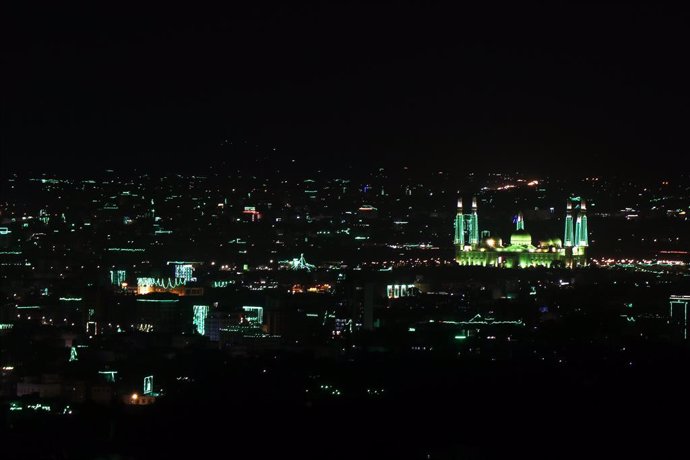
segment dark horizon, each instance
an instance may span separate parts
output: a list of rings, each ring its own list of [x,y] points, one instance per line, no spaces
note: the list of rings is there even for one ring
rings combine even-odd
[[[6,15],[3,59],[7,82],[3,94],[1,154],[4,170],[75,170],[87,173],[110,167],[152,169],[183,159],[182,170],[235,161],[243,153],[231,152],[221,146],[226,139],[260,145],[268,152],[326,168],[337,157],[342,164],[408,164],[414,167],[437,163],[444,168],[528,170],[548,173],[573,168],[589,172],[634,171],[639,172],[687,169],[687,66],[682,58],[687,12],[658,7],[617,4],[597,5],[567,2],[549,6],[477,8],[379,4],[367,6],[349,3],[294,7],[266,5],[210,11],[141,11],[71,10],[65,7]]]

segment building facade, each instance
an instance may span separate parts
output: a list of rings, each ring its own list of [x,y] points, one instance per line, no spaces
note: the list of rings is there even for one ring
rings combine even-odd
[[[555,238],[540,241],[535,245],[530,234],[525,229],[525,222],[522,213],[518,214],[515,230],[510,237],[509,244],[504,245],[501,238],[492,236],[479,230],[477,200],[473,197],[471,214],[464,214],[462,200],[458,200],[457,209],[454,225],[455,260],[459,265],[472,266],[487,266],[511,268],[542,267],[564,267],[569,268],[587,265],[586,252],[588,245],[588,231],[586,209],[586,202],[570,198],[567,202],[564,235],[563,239]],[[573,215],[576,211],[575,226],[573,226]]]

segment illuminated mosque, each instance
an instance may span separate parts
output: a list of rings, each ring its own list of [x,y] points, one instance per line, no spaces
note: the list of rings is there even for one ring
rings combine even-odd
[[[471,214],[464,214],[462,199],[458,199],[454,228],[454,240],[456,260],[459,265],[471,266],[514,267],[565,267],[569,268],[587,265],[586,250],[588,246],[588,234],[586,208],[586,203],[577,198],[567,200],[564,236],[563,240],[556,238],[539,241],[535,247],[531,235],[525,229],[525,221],[521,212],[517,215],[515,231],[511,234],[509,244],[504,245],[500,237],[492,236],[487,231],[481,232],[482,237],[480,238],[476,197],[473,197]],[[573,215],[576,211],[575,225],[573,225]]]

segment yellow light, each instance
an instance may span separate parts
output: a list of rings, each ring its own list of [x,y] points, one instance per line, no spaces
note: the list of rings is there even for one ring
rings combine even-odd
[[[138,395],[137,393],[133,393],[131,396],[132,401],[133,400],[137,400],[138,399]]]
[[[486,240],[486,244],[490,247],[495,247],[495,243],[496,243],[494,239],[492,238]]]

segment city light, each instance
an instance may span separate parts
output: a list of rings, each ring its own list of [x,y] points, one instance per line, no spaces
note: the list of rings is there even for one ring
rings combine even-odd
[[[197,6],[125,9],[103,3],[72,9],[57,2],[49,11],[12,10],[3,23],[3,79],[0,191],[0,460],[56,458],[347,459],[552,458],[681,458],[687,447],[683,418],[690,408],[690,341],[690,138],[688,134],[687,5],[550,2],[546,5],[445,2],[339,2],[220,5],[212,11]]]

